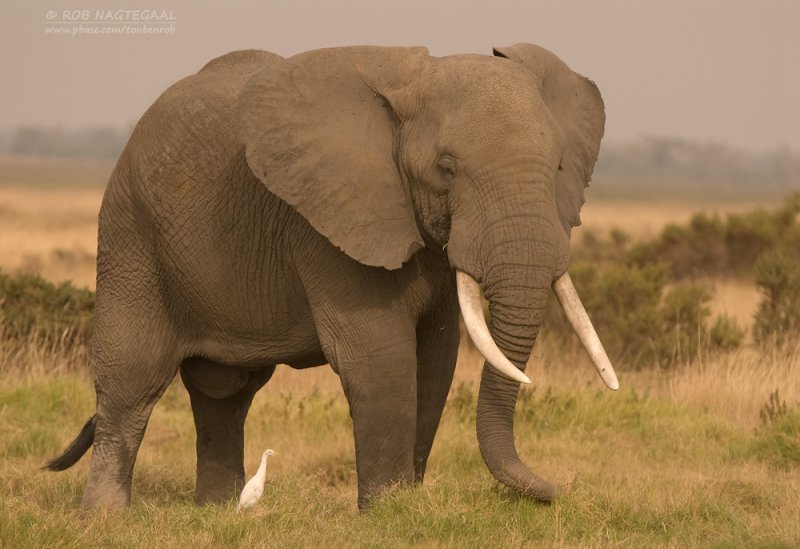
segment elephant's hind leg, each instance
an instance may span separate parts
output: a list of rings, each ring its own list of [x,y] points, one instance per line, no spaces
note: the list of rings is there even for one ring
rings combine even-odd
[[[255,393],[270,379],[275,370],[275,364],[256,370],[245,371],[200,358],[189,358],[181,366],[181,376],[189,393],[196,427],[197,475],[195,501],[199,504],[224,502],[237,496],[244,484],[244,423]]]
[[[171,336],[168,324],[156,315],[123,318],[119,307],[112,321],[109,317],[109,309],[106,296],[98,300],[93,347],[95,366],[95,385],[97,393],[97,417],[90,471],[82,501],[82,508],[118,509],[130,505],[133,467],[152,409],[176,374],[180,359],[176,354],[174,340]],[[132,310],[129,303],[126,310]]]

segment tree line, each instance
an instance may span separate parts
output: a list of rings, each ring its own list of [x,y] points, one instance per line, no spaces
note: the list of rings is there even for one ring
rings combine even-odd
[[[627,143],[604,143],[595,169],[592,196],[608,198],[640,198],[657,186],[660,196],[671,193],[678,196],[690,191],[692,196],[707,194],[711,196],[721,191],[731,197],[750,194],[755,198],[781,197],[800,188],[800,152],[785,148],[766,151],[751,151],[738,149],[719,143],[699,143],[678,138],[650,137]],[[81,129],[67,129],[60,127],[23,126],[10,130],[0,131],[0,155],[30,155],[61,158],[116,159],[133,131],[133,124],[126,127],[99,126]]]

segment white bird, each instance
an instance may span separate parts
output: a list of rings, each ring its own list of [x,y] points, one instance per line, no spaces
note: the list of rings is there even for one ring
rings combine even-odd
[[[255,505],[263,495],[266,474],[267,460],[269,456],[276,455],[272,449],[268,449],[263,452],[261,461],[258,469],[255,475],[247,482],[242,491],[237,508],[237,512],[244,508],[249,508]]]

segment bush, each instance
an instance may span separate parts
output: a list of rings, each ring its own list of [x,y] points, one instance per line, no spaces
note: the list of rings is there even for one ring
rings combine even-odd
[[[754,338],[761,343],[774,343],[782,345],[800,337],[800,250],[781,249],[765,255],[758,261],[755,268],[756,282],[762,293],[762,298],[755,316],[753,331]]]
[[[745,336],[745,332],[737,323],[735,319],[725,314],[723,314],[717,317],[709,332],[710,346],[714,349],[725,352],[734,350],[740,346]]]
[[[756,263],[763,254],[782,248],[800,249],[800,193],[789,197],[780,208],[772,211],[760,209],[738,214],[729,214],[724,222],[718,215],[695,214],[687,226],[669,224],[656,239],[636,244],[629,249],[623,261],[641,266],[651,263],[660,262],[667,264],[672,276],[677,279],[701,276],[751,276]]]
[[[35,338],[43,342],[60,341],[67,344],[87,344],[91,338],[92,318],[94,310],[95,296],[92,291],[75,287],[69,282],[55,284],[44,279],[37,275],[23,274],[13,276],[0,272],[0,329],[5,339],[19,340]]]
[[[620,265],[612,266],[605,270],[599,271],[586,265],[582,268],[576,268],[576,286],[580,294],[586,297],[585,305],[598,330],[604,330],[606,344],[618,354],[627,357],[636,364],[641,364],[652,360],[653,343],[661,336],[659,313],[659,303],[662,291],[667,279],[663,265],[647,265],[643,268]]]
[[[711,293],[704,287],[697,284],[683,283],[674,287],[667,294],[661,307],[664,332],[663,337],[658,340],[659,345],[658,354],[662,362],[671,363],[681,360],[690,360],[698,356],[704,347],[708,346],[708,334],[707,321],[711,314],[708,304],[711,298]]]
[[[596,329],[610,355],[638,367],[653,365],[669,367],[679,362],[694,359],[703,353],[734,349],[741,343],[744,333],[730,317],[717,318],[714,324],[710,326],[711,313],[708,304],[712,295],[704,286],[691,283],[675,284],[668,290],[669,276],[668,269],[662,264],[649,264],[642,267],[634,265],[613,265],[600,269],[590,262],[577,261],[570,270],[572,278]],[[552,300],[544,327],[543,337],[545,344],[562,346],[576,343],[567,320]]]
[[[653,241],[641,243],[632,247],[627,261],[640,266],[656,262],[666,263],[675,279],[690,276],[697,276],[704,273],[717,274],[725,269],[726,257],[724,242],[725,225],[717,215],[711,216],[701,213],[693,216],[688,226],[670,224],[665,227],[659,238]]]
[[[800,196],[799,192],[787,198],[782,206],[772,211],[761,209],[726,216],[697,214],[685,225],[669,224],[657,238],[632,244],[629,236],[616,229],[606,237],[587,231],[575,245],[572,276],[586,301],[586,306],[609,351],[640,366],[652,361],[665,365],[693,358],[704,352],[728,351],[738,348],[746,334],[731,317],[723,316],[711,319],[707,305],[710,300],[709,292],[696,284],[680,282],[699,277],[736,276],[754,280],[764,294],[752,328],[756,342],[782,345],[800,337]],[[550,314],[548,322],[562,345],[568,328],[561,315]]]

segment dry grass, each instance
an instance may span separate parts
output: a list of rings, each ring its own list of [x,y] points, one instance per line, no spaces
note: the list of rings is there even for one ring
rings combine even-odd
[[[602,231],[617,228],[640,239],[655,237],[665,225],[672,223],[686,223],[695,214],[700,212],[725,214],[743,212],[758,207],[774,207],[776,202],[755,203],[751,201],[716,203],[704,201],[632,201],[616,200],[612,201],[594,200],[590,198],[581,210],[582,225],[592,230]],[[575,230],[577,235],[581,229]]]
[[[728,418],[743,426],[757,427],[761,420],[760,413],[775,390],[788,406],[800,407],[800,345],[793,348],[764,350],[756,347],[748,348],[734,354],[720,356],[683,367],[668,376],[659,384],[661,389],[672,401],[708,409],[710,413]]]
[[[797,354],[768,356],[755,368],[756,353],[749,351],[664,373],[620,371],[623,387],[617,394],[602,390],[595,374],[575,355],[531,364],[537,387],[524,389],[517,412],[516,430],[520,454],[542,474],[568,490],[554,506],[544,507],[515,496],[497,484],[483,466],[474,437],[475,366],[466,355],[458,365],[461,384],[453,388],[432,453],[425,485],[414,490],[400,490],[386,496],[369,515],[355,512],[356,483],[351,428],[345,399],[322,368],[303,372],[281,371],[255,398],[246,429],[246,470],[254,472],[260,451],[271,446],[280,452],[270,463],[265,498],[248,514],[235,514],[232,505],[199,509],[193,506],[194,430],[187,395],[177,379],[155,408],[135,467],[133,508],[125,514],[80,516],[77,509],[90,462],[86,458],[67,473],[51,474],[37,468],[70,440],[94,407],[92,388],[80,353],[67,354],[48,363],[79,361],[65,369],[84,373],[52,376],[28,366],[25,378],[8,379],[0,391],[0,458],[5,464],[0,476],[0,546],[149,546],[155,538],[160,546],[271,546],[276,543],[287,546],[393,546],[411,544],[429,546],[542,545],[553,546],[795,546],[800,542],[800,479],[795,462],[783,463],[770,445],[776,435],[792,434],[764,424],[759,415],[775,385],[792,413],[797,414],[800,394]],[[23,368],[25,360],[41,360],[38,350],[17,350],[13,355]]]
[[[77,285],[93,288],[95,283],[95,262],[97,243],[97,217],[102,197],[102,190],[91,188],[54,189],[37,187],[25,188],[0,185],[0,268],[12,272],[26,272],[39,274],[54,281],[70,280]]]

